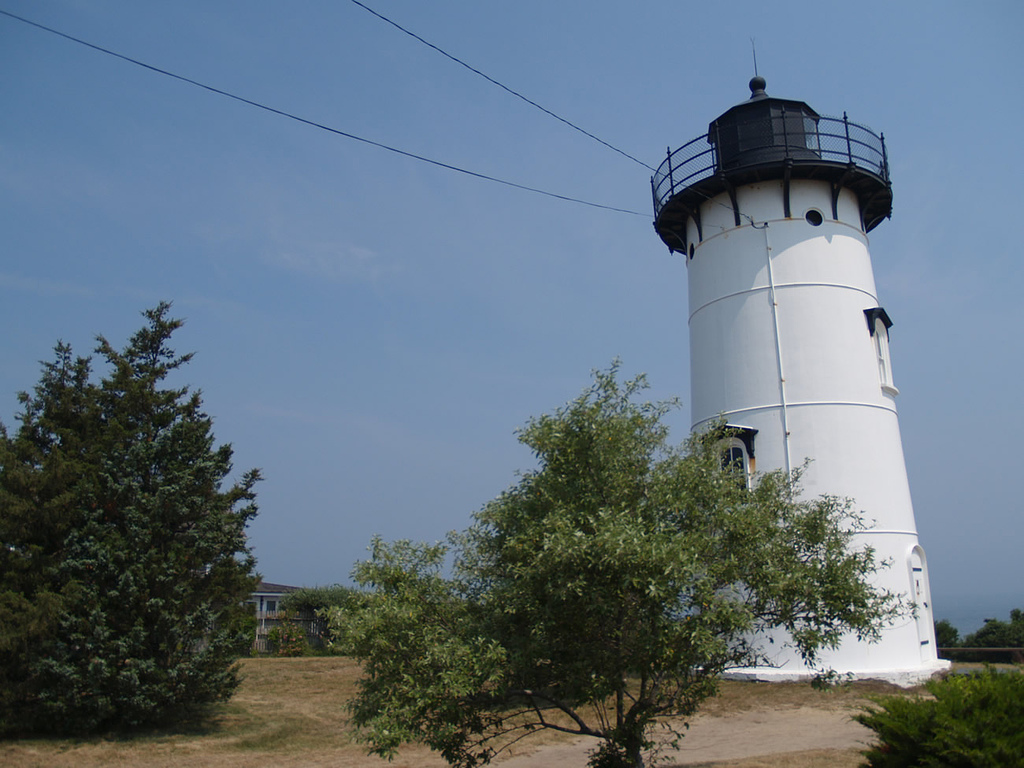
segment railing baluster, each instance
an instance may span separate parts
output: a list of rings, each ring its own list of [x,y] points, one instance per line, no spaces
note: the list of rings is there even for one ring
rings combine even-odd
[[[847,113],[844,110],[843,117],[848,155],[848,162],[853,163],[852,151]]]
[[[670,191],[670,195],[674,194],[675,190],[672,161],[672,153],[670,145],[667,149],[667,157],[666,161],[668,166],[668,174]]]
[[[882,166],[881,170],[883,179],[888,183],[889,179],[889,172],[887,158],[887,154],[884,137],[884,133],[880,133],[880,137],[882,157]]]

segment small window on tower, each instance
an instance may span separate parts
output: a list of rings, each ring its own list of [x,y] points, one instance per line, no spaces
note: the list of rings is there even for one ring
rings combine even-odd
[[[731,444],[723,451],[723,468],[734,468],[746,471],[747,461],[746,453],[741,443],[737,440],[733,440],[733,444]]]
[[[867,318],[869,330],[872,339],[880,376],[881,388],[888,394],[895,395],[899,392],[893,381],[891,357],[890,353],[888,332],[892,323],[884,309],[879,307],[864,311]]]
[[[735,474],[741,485],[749,488],[749,463],[746,451],[741,441],[731,437],[723,448],[722,455],[722,466],[725,471]]]
[[[731,433],[722,443],[722,463],[723,469],[735,472],[742,482],[744,486],[749,487],[751,475],[754,471],[754,437],[758,430],[747,427],[738,427],[734,425],[726,425],[726,429]]]

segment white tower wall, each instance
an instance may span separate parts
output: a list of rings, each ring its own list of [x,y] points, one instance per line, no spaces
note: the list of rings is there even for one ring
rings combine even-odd
[[[881,642],[870,644],[851,638],[821,657],[821,666],[845,673],[912,683],[949,665],[937,659],[923,550],[918,543],[895,402],[898,391],[880,370],[878,349],[865,311],[880,307],[858,197],[848,189],[839,190],[834,220],[831,185],[825,181],[791,180],[789,187],[791,217],[785,217],[782,180],[749,184],[734,190],[742,221],[737,227],[731,196],[722,193],[700,204],[701,232],[692,218],[687,224],[687,241],[694,244],[688,265],[692,427],[698,429],[723,415],[730,424],[757,429],[754,460],[757,471],[800,468],[810,458],[802,482],[806,496],[830,495],[851,498],[868,527],[855,537],[855,544],[874,547],[878,561],[890,564],[875,574],[876,585],[916,603],[917,616],[904,618],[884,631]],[[781,636],[760,638],[775,667],[746,670],[751,676],[772,679],[806,676],[809,672]],[[811,209],[821,214],[821,223],[815,227],[804,216]]]

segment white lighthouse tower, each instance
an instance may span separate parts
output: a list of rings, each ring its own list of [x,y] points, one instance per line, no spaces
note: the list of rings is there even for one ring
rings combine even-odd
[[[669,154],[652,179],[657,233],[671,250],[684,255],[688,270],[692,429],[697,430],[722,417],[739,431],[731,452],[749,471],[798,468],[811,459],[802,480],[808,497],[826,494],[853,499],[869,527],[855,535],[855,545],[871,545],[878,561],[890,563],[875,574],[876,586],[904,596],[917,610],[887,628],[876,644],[846,638],[838,649],[821,655],[822,669],[906,683],[926,678],[949,665],[937,658],[925,555],[918,542],[896,410],[897,389],[889,354],[890,317],[878,300],[866,234],[890,215],[892,198],[884,138],[845,118],[822,117],[804,102],[768,97],[763,77],[750,81],[751,97],[712,121],[707,133]],[[744,671],[759,679],[794,679],[812,674],[782,636],[758,640],[773,666]]]

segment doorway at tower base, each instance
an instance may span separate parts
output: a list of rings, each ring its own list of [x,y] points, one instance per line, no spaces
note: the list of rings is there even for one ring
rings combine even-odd
[[[914,687],[934,677],[948,672],[952,666],[950,660],[938,659],[910,668],[886,669],[831,669],[838,676],[837,683],[849,680],[879,680],[891,683],[901,687]],[[797,668],[771,667],[745,667],[729,670],[721,675],[722,679],[733,680],[767,682],[790,682],[809,681],[830,671],[826,668],[813,670],[805,667]]]

